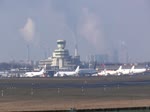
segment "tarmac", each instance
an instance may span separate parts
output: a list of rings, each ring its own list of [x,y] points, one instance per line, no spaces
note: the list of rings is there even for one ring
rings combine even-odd
[[[50,111],[70,110],[71,108],[80,109],[100,109],[119,108],[142,107],[150,107],[150,75],[135,75],[131,76],[111,76],[89,77],[73,77],[51,78],[0,78],[0,112],[15,111]]]

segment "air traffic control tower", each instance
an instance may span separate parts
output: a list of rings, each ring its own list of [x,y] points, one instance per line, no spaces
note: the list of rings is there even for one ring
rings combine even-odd
[[[59,66],[59,68],[62,68],[69,65],[71,62],[71,55],[70,57],[69,52],[66,48],[65,50],[66,42],[65,40],[57,40],[57,48],[58,49],[54,50],[52,57],[52,65],[50,66]]]
[[[52,56],[45,60],[41,60],[40,62],[42,65],[47,64],[51,66],[51,68],[56,68],[58,67],[60,69],[68,68],[69,69],[73,69],[78,65],[80,64],[80,56],[76,56],[76,54],[75,52],[75,56],[72,57],[69,53],[68,49],[64,48],[66,47],[66,41],[64,40],[57,40],[57,47],[52,54]]]

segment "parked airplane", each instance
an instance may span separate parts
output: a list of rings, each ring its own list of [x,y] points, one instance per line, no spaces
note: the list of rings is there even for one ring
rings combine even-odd
[[[79,74],[78,72],[79,76],[94,76],[98,73],[97,70],[90,68],[82,68],[84,69],[79,69]]]
[[[46,68],[46,64],[43,69],[41,71],[37,72],[26,72],[24,76],[27,77],[44,77],[45,70]]]
[[[120,75],[122,70],[122,66],[121,66],[116,70],[107,70],[105,69],[97,74],[100,76],[101,75],[105,76],[110,75]]]
[[[0,71],[0,77],[8,77],[9,73],[8,71]]]
[[[131,72],[133,74],[137,74],[146,72],[147,69],[145,68],[136,68],[136,70],[134,65],[133,68]]]
[[[139,73],[142,73],[146,71],[146,68],[135,69],[135,66],[132,66],[131,69],[122,69],[122,66],[120,66],[120,67],[116,72],[117,75],[131,75]]]
[[[79,66],[78,66],[75,71],[58,71],[55,75],[54,73],[54,77],[58,77],[71,76],[77,76],[79,71]]]
[[[119,75],[132,75],[133,73],[134,66],[132,66],[131,69],[121,69],[119,73]]]
[[[109,75],[115,75],[116,73],[116,71],[114,70],[107,70],[105,69],[98,73],[98,75],[106,76]]]
[[[135,69],[135,66],[132,66],[131,69],[120,69],[120,72],[118,72],[118,75],[131,75],[141,73],[143,73],[148,69],[144,68]]]

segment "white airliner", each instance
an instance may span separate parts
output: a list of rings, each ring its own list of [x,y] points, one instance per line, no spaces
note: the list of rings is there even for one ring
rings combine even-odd
[[[79,71],[78,75],[81,76],[97,76],[97,72],[98,74],[97,70],[90,68],[81,68],[83,69],[79,69]]]
[[[133,73],[134,66],[132,66],[131,69],[120,69],[120,73],[119,71],[118,75],[132,75]]]
[[[43,69],[41,71],[37,72],[27,72],[25,73],[25,77],[44,77],[44,74],[46,70],[45,71],[46,67],[46,64]]]
[[[54,77],[58,77],[71,76],[77,76],[79,71],[79,66],[78,66],[75,71],[58,71],[55,75],[54,73]]]
[[[132,66],[131,69],[122,69],[122,65],[119,70],[118,69],[116,74],[121,75],[131,75],[140,73],[144,73],[146,70],[146,68],[143,68],[135,69],[135,66]]]
[[[120,75],[122,70],[122,66],[121,66],[116,70],[108,70],[104,69],[104,70],[98,73],[98,75],[104,75],[102,76],[113,75]]]
[[[135,70],[135,66],[133,66],[133,70],[130,72],[133,74],[137,74],[146,72],[146,68],[136,68]]]
[[[122,69],[122,66],[121,66],[116,70],[106,70],[106,69],[98,73],[99,77],[101,75],[105,76],[110,75],[131,75],[135,74],[144,73],[146,70],[146,68],[143,68],[135,69],[135,66],[132,66],[131,69]]]
[[[116,71],[114,70],[108,70],[104,69],[104,70],[98,73],[98,75],[106,76],[109,75],[115,75],[116,73]]]

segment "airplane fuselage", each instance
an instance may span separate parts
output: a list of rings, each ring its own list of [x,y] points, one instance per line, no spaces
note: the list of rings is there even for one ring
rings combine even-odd
[[[24,76],[29,77],[42,76],[43,74],[44,73],[36,72],[28,72],[24,74],[26,75]]]

